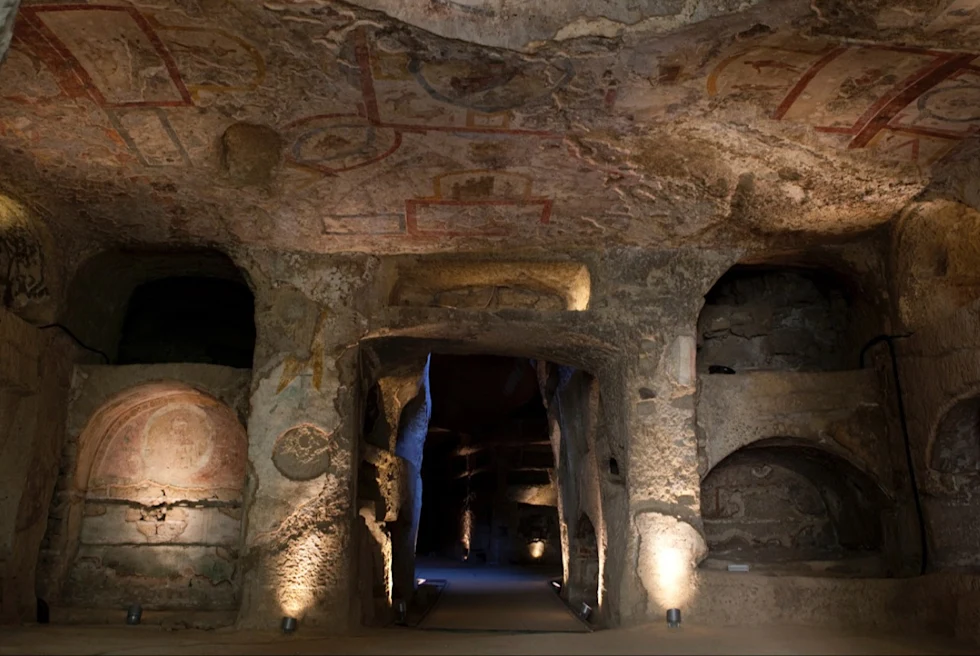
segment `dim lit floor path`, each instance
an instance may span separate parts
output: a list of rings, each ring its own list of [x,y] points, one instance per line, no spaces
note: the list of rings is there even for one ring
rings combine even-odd
[[[661,624],[591,633],[506,634],[502,633],[453,633],[407,629],[385,629],[366,636],[329,637],[301,629],[291,637],[271,632],[239,632],[229,629],[207,631],[186,629],[170,631],[151,626],[30,626],[18,628],[0,627],[0,656],[37,654],[150,656],[162,654],[187,655],[385,654],[777,654],[860,654],[864,655],[957,654],[978,654],[978,648],[939,637],[913,636],[786,625],[758,627],[721,627],[688,625],[673,631]]]
[[[419,560],[416,570],[418,578],[446,580],[447,584],[433,609],[426,616],[418,628],[429,630],[458,631],[570,632],[588,632],[586,625],[572,614],[548,583],[557,574],[546,571],[513,567],[479,565],[469,566],[447,561]]]

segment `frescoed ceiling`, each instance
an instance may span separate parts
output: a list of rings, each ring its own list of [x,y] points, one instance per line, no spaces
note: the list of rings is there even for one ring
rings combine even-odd
[[[911,0],[897,13],[893,2],[675,2],[608,3],[507,0],[361,0],[355,5],[324,1],[158,0],[151,2],[22,2],[7,58],[0,71],[0,188],[39,212],[60,232],[91,241],[238,243],[301,251],[425,252],[487,249],[573,251],[605,245],[718,246],[811,236],[831,239],[874,228],[892,217],[929,186],[943,162],[972,147],[980,126],[980,0]]]

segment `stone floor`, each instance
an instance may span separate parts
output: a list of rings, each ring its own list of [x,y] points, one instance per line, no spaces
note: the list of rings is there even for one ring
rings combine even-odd
[[[980,648],[940,638],[828,630],[824,628],[781,626],[745,628],[730,628],[687,625],[675,631],[658,625],[589,633],[469,633],[411,629],[387,629],[370,636],[340,638],[323,636],[304,631],[288,637],[273,633],[186,630],[168,631],[154,627],[33,626],[0,631],[0,655],[27,654],[98,655],[212,654],[216,656],[240,654],[666,654],[980,654]]]
[[[980,647],[933,636],[885,634],[782,625],[759,627],[717,627],[685,623],[680,629],[668,630],[662,623],[625,629],[590,632],[560,601],[548,584],[549,577],[543,572],[522,573],[514,570],[422,566],[418,576],[445,579],[448,583],[438,602],[417,628],[391,628],[360,636],[328,637],[302,628],[292,635],[229,630],[168,630],[158,627],[39,625],[0,629],[0,654],[63,654],[67,655],[156,654],[466,654],[952,654],[980,654]]]
[[[550,572],[546,570],[488,566],[460,567],[437,561],[420,561],[416,571],[420,578],[446,580],[447,584],[433,609],[426,616],[418,628],[429,630],[472,631],[567,632],[578,633],[589,632],[588,627],[569,611],[549,583],[552,578],[560,578],[560,572]]]

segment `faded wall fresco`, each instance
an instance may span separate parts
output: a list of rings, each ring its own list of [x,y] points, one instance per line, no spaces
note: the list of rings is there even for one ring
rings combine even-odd
[[[238,591],[237,559],[241,541],[241,522],[247,447],[245,432],[233,411],[219,400],[180,382],[160,382],[141,385],[116,395],[94,413],[78,440],[78,455],[73,486],[75,502],[68,512],[68,555],[73,553],[59,601],[74,606],[105,608],[138,601],[149,608],[235,609]]]
[[[5,307],[29,319],[38,319],[45,305],[50,304],[53,291],[51,277],[52,265],[51,258],[55,257],[45,228],[25,207],[0,193],[0,302]]]
[[[708,76],[707,87],[710,96],[746,99],[751,98],[769,107],[772,119],[806,123],[822,134],[831,135],[844,149],[872,149],[878,157],[929,165],[948,153],[958,142],[971,136],[980,124],[980,54],[947,52],[903,46],[843,44],[818,40],[804,42],[797,39],[773,38],[743,49],[720,62]]]
[[[397,22],[382,25],[359,9],[324,1],[316,7],[288,2],[274,8],[233,3],[234,10],[207,13],[195,2],[144,7],[31,2],[22,7],[7,61],[0,71],[0,137],[17,191],[28,199],[50,190],[64,203],[81,207],[82,226],[102,215],[153,242],[176,235],[318,251],[346,250],[367,243],[386,252],[447,250],[458,243],[587,248],[597,239],[648,245],[700,235],[741,215],[767,229],[839,233],[847,224],[878,225],[922,189],[915,173],[896,174],[890,161],[907,161],[928,169],[980,124],[970,109],[977,96],[977,54],[885,45],[851,45],[826,38],[804,40],[780,30],[739,40],[734,49],[717,41],[738,27],[699,33],[696,48],[640,56],[614,39],[538,48],[532,55],[448,41]],[[838,180],[822,169],[824,161],[798,149],[806,140],[789,123],[808,125],[818,132],[821,152],[857,175]],[[738,125],[747,113],[771,138],[746,142]],[[860,216],[848,203],[876,202],[872,215]],[[875,158],[850,157],[855,150],[873,150]],[[94,193],[93,184],[115,189],[115,194]],[[26,159],[37,171],[13,164]],[[699,52],[717,52],[705,62]]]

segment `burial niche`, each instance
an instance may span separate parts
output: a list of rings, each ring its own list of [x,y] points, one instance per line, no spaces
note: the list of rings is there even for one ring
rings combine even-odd
[[[890,516],[886,499],[880,489],[867,475],[842,458],[818,448],[800,445],[790,440],[775,439],[762,441],[737,450],[714,467],[703,480],[701,486],[702,512],[709,555],[704,566],[721,569],[730,564],[748,564],[753,570],[794,573],[820,573],[863,576],[881,575],[883,541],[890,528],[883,526],[884,518]]]
[[[147,282],[137,287],[130,298],[119,343],[118,364],[144,364],[173,362],[217,364],[239,368],[251,368],[255,340],[254,303],[251,291],[240,281],[196,276],[180,276]]]
[[[849,296],[833,275],[819,270],[782,268],[732,267],[714,286],[706,296],[698,324],[700,347],[698,366],[700,373],[736,373],[753,370],[825,371],[852,368],[858,355],[850,346]]]
[[[980,504],[977,500],[980,489],[980,396],[958,400],[943,416],[937,427],[928,456],[928,466],[923,504],[928,536],[930,541],[929,566],[934,570],[980,572]]]
[[[217,399],[175,380],[141,385],[114,396],[94,413],[80,436],[69,523],[74,554],[62,595],[66,605],[91,608],[119,608],[135,602],[148,609],[183,609],[206,610],[232,609],[238,606],[237,556],[240,547],[242,506],[246,472],[247,437],[233,410]]]
[[[251,369],[255,342],[254,299],[243,273],[227,255],[215,249],[125,249],[104,251],[83,262],[72,278],[61,322],[81,343],[104,354],[107,364],[204,363]]]

